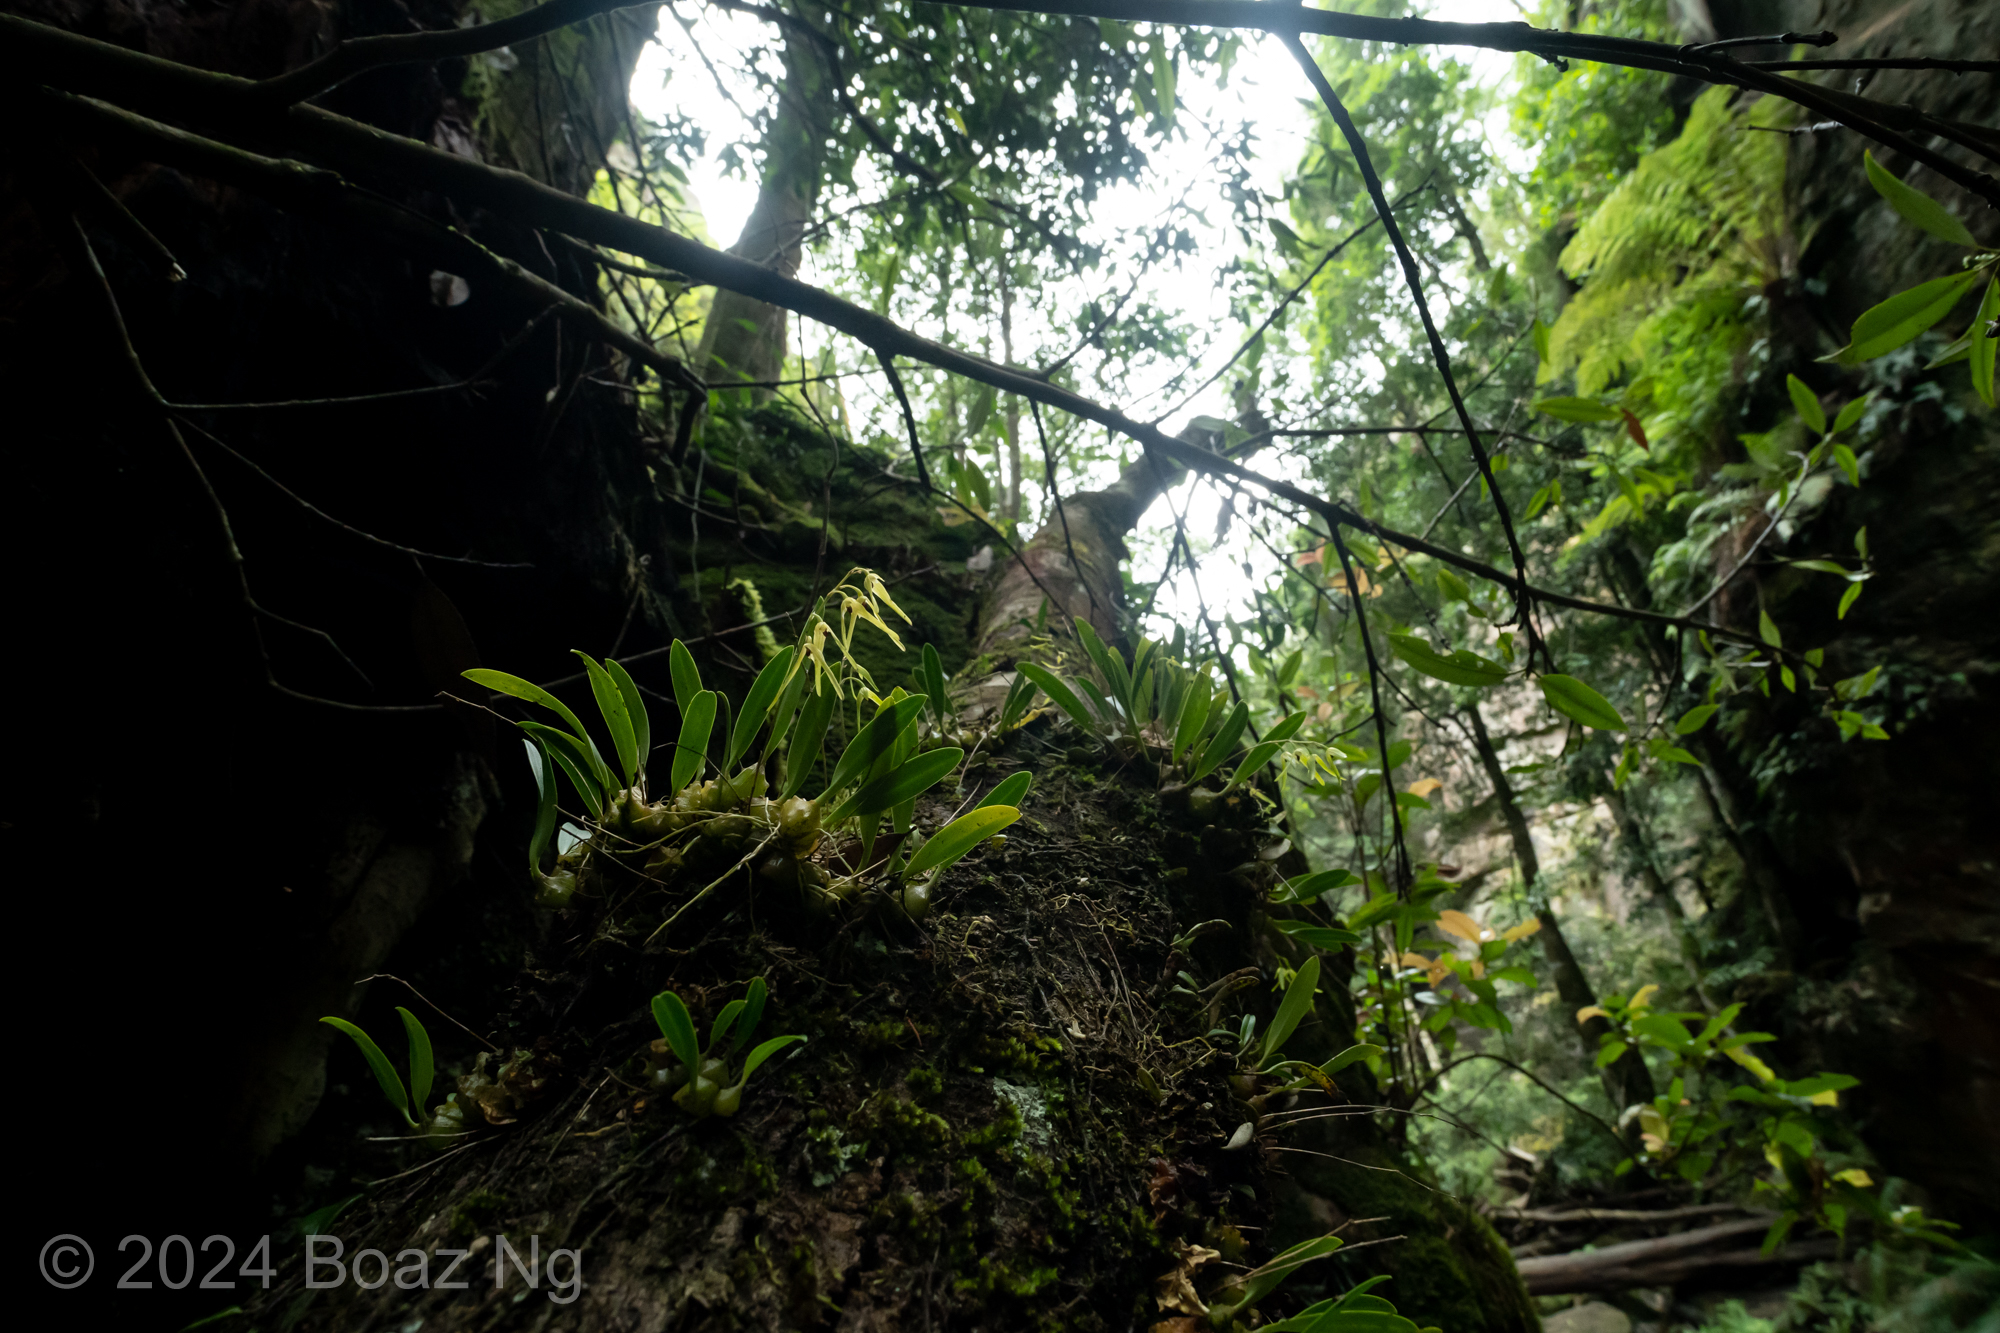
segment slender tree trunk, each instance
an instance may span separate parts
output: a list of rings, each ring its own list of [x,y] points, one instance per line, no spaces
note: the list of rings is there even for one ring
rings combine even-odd
[[[1528,824],[1477,706],[1466,711],[1480,762],[1487,774],[1512,842],[1524,884],[1542,927],[1536,935],[1559,994],[1569,1014],[1597,1005],[1599,1000],[1561,930],[1559,922],[1538,883],[1539,863]],[[1599,1075],[1616,1111],[1653,1097],[1654,1091],[1649,1071],[1636,1048],[1629,1048]],[[1583,1053],[1594,1059],[1602,1035],[1612,1030],[1606,1019],[1594,1015],[1577,1026]]]
[[[1699,942],[1680,902],[1657,869],[1648,841],[1623,793],[1614,788],[1606,792],[1604,798],[1618,828],[1629,855],[1650,895],[1662,906],[1690,974],[1692,987],[1703,1009],[1712,1015],[1717,1008],[1705,985]]]
[[[833,100],[829,71],[823,53],[803,37],[789,35],[784,48],[785,75],[763,145],[764,165],[757,201],[740,237],[729,251],[793,277],[803,259],[803,237],[818,204],[830,128],[827,116]],[[734,380],[759,382],[779,379],[788,353],[788,312],[733,292],[718,290],[705,323],[697,360],[712,385]]]
[[[1009,521],[1018,524],[1022,516],[1022,464],[1020,442],[1020,405],[1017,396],[1009,395],[1005,398],[1003,419],[1006,453],[1005,501],[1003,512]],[[1013,292],[1009,271],[1004,256],[1001,262],[1001,329],[1003,358],[1008,365],[1013,365],[1012,316]]]

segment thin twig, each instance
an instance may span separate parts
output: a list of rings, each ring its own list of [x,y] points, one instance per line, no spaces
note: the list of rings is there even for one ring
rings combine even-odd
[[[347,523],[323,511],[291,490],[257,463],[193,421],[183,421],[191,430],[226,453],[305,511],[348,534],[376,546],[422,559],[498,569],[534,569],[535,565],[525,562],[490,562],[467,557],[448,556],[395,543]]]
[[[895,369],[892,356],[877,349],[876,354],[897,400],[909,435],[917,481],[928,491],[935,490],[926,465],[913,411],[901,378]]]
[[[1394,787],[1386,718],[1381,699],[1380,682],[1383,673],[1372,642],[1361,591],[1353,575],[1352,558],[1336,526],[1330,529],[1330,538],[1340,561],[1369,673],[1371,694],[1382,768],[1381,797],[1388,807],[1392,823],[1397,878],[1394,886],[1399,896],[1406,893],[1413,877]]]
[[[1286,35],[1282,39],[1309,79],[1352,151],[1365,185],[1397,255],[1436,364],[1481,476],[1486,480],[1495,512],[1503,529],[1519,586],[1516,595],[1516,616],[1526,636],[1526,658],[1532,663],[1539,647],[1546,661],[1548,657],[1535,624],[1533,600],[1528,593],[1527,559],[1519,541],[1506,498],[1492,470],[1489,457],[1456,382],[1447,350],[1430,312],[1415,258],[1396,220],[1362,134],[1323,72],[1296,35]]]

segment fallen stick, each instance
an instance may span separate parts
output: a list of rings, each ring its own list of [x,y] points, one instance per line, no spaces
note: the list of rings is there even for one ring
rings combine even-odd
[[[1831,1238],[1795,1242],[1768,1256],[1756,1249],[1714,1252],[1712,1247],[1768,1229],[1769,1218],[1749,1218],[1658,1238],[1557,1255],[1522,1258],[1516,1264],[1531,1296],[1611,1291],[1676,1284],[1710,1271],[1799,1264],[1837,1256],[1838,1244]]]
[[[1665,1222],[1730,1213],[1751,1213],[1756,1211],[1734,1203],[1713,1203],[1658,1210],[1597,1208],[1559,1209],[1495,1209],[1491,1216],[1498,1219],[1551,1224],[1581,1222]],[[1768,1222],[1770,1214],[1763,1214]]]

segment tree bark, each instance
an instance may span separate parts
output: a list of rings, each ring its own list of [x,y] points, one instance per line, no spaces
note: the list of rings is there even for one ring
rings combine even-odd
[[[757,199],[744,230],[728,252],[771,268],[787,277],[796,276],[803,258],[803,239],[817,206],[824,173],[834,89],[823,51],[787,26],[783,58],[785,75],[763,143],[764,162]],[[704,325],[696,361],[711,384],[721,386],[732,380],[762,382],[779,379],[789,352],[787,311],[728,290],[717,290]]]
[[[1538,885],[1539,861],[1533,844],[1532,833],[1476,704],[1466,711],[1476,751],[1494,791],[1497,804],[1508,829],[1524,885],[1542,927],[1536,935],[1561,999],[1570,1015],[1599,1004],[1593,988],[1562,933],[1553,909]],[[1652,1098],[1654,1090],[1648,1069],[1636,1048],[1628,1048],[1616,1061],[1600,1071],[1600,1078],[1616,1112]],[[1580,1046],[1586,1058],[1595,1059],[1602,1035],[1612,1030],[1608,1020],[1594,1015],[1578,1024]]]
[[[1690,975],[1690,984],[1703,1010],[1713,1015],[1717,1008],[1706,987],[1699,942],[1681,904],[1671,888],[1662,878],[1653,859],[1650,845],[1623,793],[1613,788],[1605,791],[1604,798],[1627,849],[1628,855],[1652,898],[1661,905]]]

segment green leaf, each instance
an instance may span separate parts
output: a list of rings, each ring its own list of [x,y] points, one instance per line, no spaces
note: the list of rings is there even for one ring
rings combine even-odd
[[[967,436],[977,435],[991,417],[995,404],[995,390],[990,386],[982,386],[968,411],[965,429]]]
[[[806,1040],[805,1035],[791,1034],[769,1039],[755,1048],[746,1059],[742,1075],[739,1084],[747,1082],[760,1066],[778,1052],[792,1045]]]
[[[1089,677],[1076,677],[1076,688],[1084,693],[1084,697],[1098,716],[1107,721],[1116,721],[1119,712],[1104,697],[1104,693],[1098,689],[1098,684]]]
[[[768,989],[764,978],[760,976],[751,981],[731,1039],[734,1046],[740,1048],[746,1044],[760,1022],[767,1003]]]
[[[676,741],[670,771],[671,790],[677,793],[699,778],[704,765],[717,707],[717,696],[712,690],[697,690],[683,711],[682,725]]]
[[[587,750],[593,770],[597,773],[601,784],[608,783],[609,770],[591,742],[587,730],[573,712],[557,698],[539,686],[508,673],[482,668],[474,668],[461,673],[463,677],[497,692],[535,703],[557,713],[569,726],[573,734]]]
[[[853,816],[867,817],[880,814],[915,798],[935,785],[954,770],[963,758],[965,751],[955,748],[939,748],[920,755],[890,772],[861,786],[832,812],[828,819],[835,823]]]
[[[1864,151],[1864,160],[1868,178],[1875,189],[1905,220],[1939,238],[1964,247],[1978,248],[1978,243],[1961,221],[1930,197],[1908,185],[1877,163],[1870,151]]]
[[[538,798],[537,813],[529,844],[529,864],[532,872],[541,872],[544,857],[552,837],[557,815],[555,765],[542,744],[533,738],[524,736],[523,741],[537,786]]]
[[[601,665],[579,650],[571,650],[584,664],[590,685],[611,739],[625,786],[630,787],[636,782],[640,753],[622,692],[614,680]]]
[[[795,651],[794,647],[786,646],[764,666],[748,691],[741,711],[735,719],[731,737],[725,751],[724,769],[734,770],[747,752],[783,689]]]
[[[1267,1296],[1306,1263],[1334,1252],[1344,1243],[1339,1237],[1330,1235],[1300,1243],[1290,1248],[1266,1264],[1246,1275],[1243,1281],[1243,1296],[1236,1308],[1252,1307]]]
[[[1817,433],[1825,434],[1827,429],[1826,417],[1816,394],[1795,375],[1787,374],[1787,390],[1792,402],[1802,421]]]
[[[1284,743],[1290,740],[1302,726],[1308,715],[1300,710],[1289,715],[1267,733],[1265,739],[1252,748],[1225,786],[1224,791],[1232,790],[1252,776],[1276,755]]]
[[[1272,903],[1293,903],[1314,901],[1324,893],[1361,881],[1351,871],[1344,869],[1329,869],[1296,877],[1287,882],[1282,895],[1273,895]]]
[[[1676,725],[1676,733],[1680,735],[1690,735],[1700,730],[1721,707],[1717,704],[1703,704],[1693,708],[1683,715]]]
[[[1105,645],[1087,620],[1077,617],[1075,623],[1079,640],[1097,668],[1107,688],[1122,707],[1125,716],[1129,718],[1133,715],[1132,684],[1127,666],[1121,654]]]
[[[1171,125],[1176,107],[1176,71],[1173,56],[1167,49],[1164,42],[1156,38],[1151,51],[1151,60],[1154,91],[1161,119]]]
[[[1303,658],[1303,648],[1289,654],[1277,673],[1276,683],[1279,689],[1289,688],[1296,676]]]
[[[1266,1033],[1259,1065],[1269,1065],[1312,1008],[1320,972],[1319,957],[1314,955],[1296,972]]]
[[[764,764],[785,745],[798,714],[799,706],[805,691],[813,682],[813,671],[803,663],[799,663],[794,649],[794,668],[790,673],[790,679],[784,684],[770,713],[765,742],[757,763]]]
[[[577,738],[567,732],[539,723],[524,721],[516,724],[525,732],[544,746],[546,752],[564,772],[577,791],[589,816],[598,817],[606,808],[606,793]]]
[[[1835,418],[1830,433],[1836,434],[1847,429],[1856,423],[1863,415],[1873,395],[1872,391],[1851,401],[1842,408]]]
[[[1675,1050],[1683,1050],[1692,1044],[1692,1038],[1680,1018],[1673,1014],[1648,1014],[1633,1021],[1631,1025],[1633,1034],[1647,1043]]]
[[[435,1068],[432,1045],[424,1026],[407,1008],[397,1006],[397,1012],[402,1018],[409,1044],[410,1090],[414,1111],[419,1118],[423,1115],[433,1083]]]
[[[1353,930],[1367,930],[1394,915],[1403,905],[1393,893],[1384,892],[1373,897],[1350,917],[1348,924]]]
[[[1489,687],[1503,682],[1509,673],[1506,667],[1467,650],[1458,650],[1447,656],[1439,654],[1421,639],[1413,635],[1390,633],[1389,638],[1392,652],[1399,658],[1424,674],[1458,686]]]
[[[1617,408],[1589,398],[1573,397],[1556,397],[1538,400],[1533,403],[1533,409],[1562,421],[1577,423],[1599,423],[1619,421],[1622,415]]]
[[[1861,483],[1857,458],[1850,447],[1844,444],[1836,443],[1833,448],[1833,454],[1835,461],[1852,485],[1858,489]]]
[[[743,999],[731,1001],[724,1006],[712,1024],[708,1052],[714,1052],[726,1033],[730,1031],[746,1005]]]
[[[643,772],[648,764],[652,744],[649,714],[641,691],[627,670],[621,664],[607,658],[603,666],[616,685],[624,703],[631,727],[637,756],[637,768]]]
[[[691,653],[681,641],[677,639],[672,642],[669,655],[671,679],[677,706],[684,715],[702,689],[699,672]]]
[[[1863,313],[1853,325],[1849,346],[1823,359],[1854,366],[1905,345],[1943,319],[1977,280],[1978,271],[1968,271],[1931,280],[1898,294]]]
[[[704,756],[721,767],[720,761],[722,757],[710,742],[717,740],[725,742],[733,735],[732,714],[732,702],[729,696],[721,691],[713,691],[716,715],[709,731],[709,739],[704,741]],[[728,770],[724,767],[719,776],[726,776]]]
[[[1384,1048],[1370,1043],[1360,1043],[1345,1049],[1319,1066],[1322,1073],[1331,1074],[1361,1060],[1386,1054]]]
[[[1178,763],[1183,753],[1201,734],[1206,726],[1215,696],[1204,673],[1190,672],[1178,718],[1175,725],[1171,757],[1172,761]]]
[[[1018,820],[1021,812],[1015,807],[993,805],[979,807],[957,818],[936,833],[917,851],[903,871],[904,878],[913,879],[933,869],[944,869],[961,859],[980,843]]]
[[[1248,710],[1246,704],[1238,702],[1222,724],[1201,750],[1199,758],[1194,760],[1187,779],[1188,785],[1192,786],[1213,771],[1233,750],[1248,724]]]
[[[408,1095],[400,1078],[386,1056],[365,1032],[347,1020],[328,1015],[319,1020],[346,1034],[355,1041],[387,1099],[411,1124],[415,1123],[410,1114]]]
[[[1625,1041],[1613,1039],[1604,1043],[1595,1057],[1594,1064],[1596,1068],[1603,1069],[1616,1062],[1629,1049]]]
[[[1441,593],[1449,600],[1470,602],[1471,598],[1471,589],[1456,573],[1446,566],[1440,565],[1436,571],[1436,581]]]
[[[692,1076],[698,1071],[700,1056],[695,1028],[684,1002],[673,991],[663,991],[651,999],[651,1010],[664,1038],[673,1054],[679,1058]]]
[[[874,718],[859,731],[843,752],[821,797],[821,801],[863,778],[878,760],[892,751],[904,731],[916,718],[926,701],[922,696],[909,696],[879,708]]]
[[[1082,730],[1095,734],[1101,726],[1076,694],[1063,680],[1039,665],[1026,661],[1017,663],[1017,671],[1035,684]]]
[[[1539,363],[1548,363],[1550,354],[1550,329],[1537,315],[1532,322],[1531,331],[1533,342]]]
[[[1024,770],[1011,775],[995,787],[975,808],[984,808],[990,806],[1003,806],[1019,808],[1032,783],[1032,774]]]
[[[1334,951],[1360,943],[1362,938],[1358,933],[1350,930],[1318,926],[1310,922],[1298,920],[1275,920],[1271,923],[1282,932],[1315,949]]]
[[[1759,635],[1763,642],[1773,647],[1782,647],[1781,635],[1778,628],[1766,611],[1760,609],[1759,622]]]
[[[1978,397],[1989,408],[1996,406],[1996,353],[2000,353],[2000,339],[1988,336],[1986,331],[1990,323],[2000,319],[2000,274],[1990,280],[1968,333],[1969,343],[1968,359],[1972,385]]]
[[[1853,582],[1843,594],[1837,607],[1837,619],[1843,619],[1851,607],[1858,599],[1862,590],[1862,582]]]
[[[940,732],[946,726],[949,716],[949,708],[945,685],[945,678],[940,659],[934,647],[928,643],[923,646],[922,665],[922,676],[927,694],[934,711],[934,717]]]
[[[788,799],[797,795],[814,769],[822,753],[826,734],[838,701],[830,691],[819,691],[815,688],[800,708],[798,721],[788,742],[786,756],[786,782],[779,799]]]
[[[1539,986],[1538,980],[1530,968],[1520,965],[1514,965],[1495,970],[1489,974],[1490,981],[1506,981],[1532,988]]]
[[[1026,710],[1034,692],[1034,683],[1028,676],[1017,672],[1001,708],[1000,717],[1000,727],[1002,731],[1010,730]]]
[[[1558,712],[1589,727],[1610,731],[1626,731],[1628,727],[1621,714],[1601,695],[1582,681],[1567,675],[1550,674],[1539,677],[1538,682],[1546,701]]]

